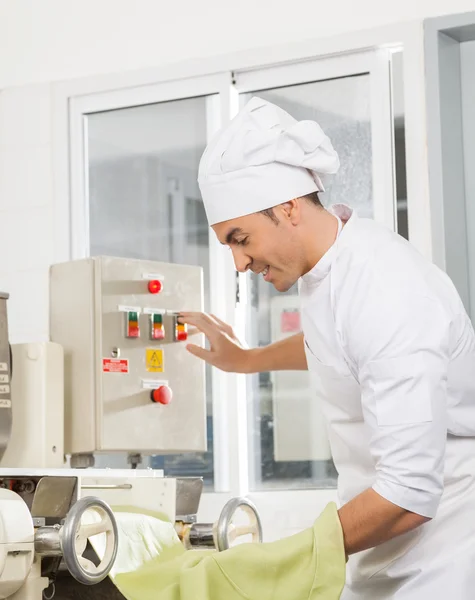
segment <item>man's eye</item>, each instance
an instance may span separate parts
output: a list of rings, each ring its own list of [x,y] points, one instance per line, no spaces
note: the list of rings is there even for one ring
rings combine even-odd
[[[238,240],[236,241],[237,245],[243,246],[247,245],[248,241],[248,237],[245,238],[241,240]]]

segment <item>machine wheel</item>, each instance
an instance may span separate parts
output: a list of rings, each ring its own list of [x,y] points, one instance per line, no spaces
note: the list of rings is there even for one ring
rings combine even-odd
[[[96,497],[84,497],[77,501],[68,513],[61,531],[60,540],[64,560],[68,569],[73,577],[82,584],[87,585],[97,584],[107,577],[115,561],[118,548],[118,530],[116,521],[111,509],[108,504]],[[88,538],[99,534],[106,534],[106,544],[103,558],[98,566],[91,561],[82,556],[86,548]],[[87,523],[82,523],[83,515],[89,511],[93,511],[100,516],[99,522]]]
[[[252,502],[245,498],[234,498],[227,502],[223,509],[217,522],[215,532],[216,546],[219,551],[227,550],[238,537],[251,534],[253,543],[262,543],[263,537],[261,520],[256,507]],[[249,516],[249,524],[245,525],[236,525],[232,522],[239,508]]]

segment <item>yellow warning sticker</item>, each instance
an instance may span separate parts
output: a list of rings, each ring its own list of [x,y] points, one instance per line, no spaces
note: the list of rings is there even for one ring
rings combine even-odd
[[[148,348],[146,351],[146,370],[149,372],[161,373],[164,371],[163,364],[163,350],[154,348],[152,349]]]

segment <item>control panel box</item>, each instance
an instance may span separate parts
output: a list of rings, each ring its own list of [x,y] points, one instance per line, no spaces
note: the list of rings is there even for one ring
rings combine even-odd
[[[55,265],[50,269],[50,335],[52,341],[62,345],[65,356],[65,452],[69,454],[122,452],[148,454],[206,451],[206,407],[204,363],[186,351],[187,330],[177,319],[178,311],[203,311],[203,275],[200,267],[109,257],[96,257]],[[203,344],[203,336],[194,336],[193,343]]]

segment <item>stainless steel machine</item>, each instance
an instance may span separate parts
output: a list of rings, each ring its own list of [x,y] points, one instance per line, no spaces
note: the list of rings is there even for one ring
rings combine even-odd
[[[203,310],[202,272],[200,268],[147,261],[102,257],[54,265],[50,272],[50,342],[9,346],[6,305],[8,296],[0,293],[0,598],[31,600],[80,597],[85,588],[89,596],[122,597],[106,577],[114,564],[119,538],[114,507],[128,506],[137,511],[152,511],[173,524],[186,549],[205,547],[223,551],[243,535],[257,542],[262,540],[261,522],[253,504],[239,497],[228,502],[215,523],[198,523],[196,517],[203,487],[201,478],[168,478],[160,470],[136,469],[145,455],[206,450],[206,410],[204,366],[182,347],[188,332],[176,319],[180,310]],[[131,469],[94,469],[94,455],[128,453]],[[247,524],[235,526],[234,515],[242,508],[247,515]],[[104,550],[100,560],[89,540],[101,538]]]

